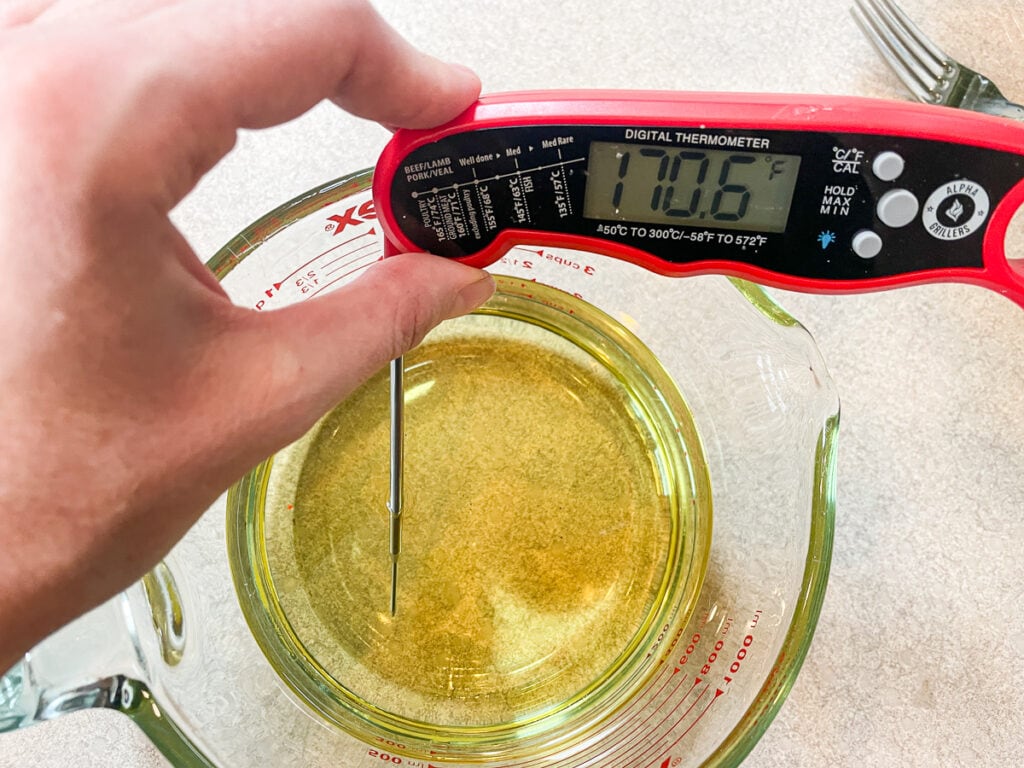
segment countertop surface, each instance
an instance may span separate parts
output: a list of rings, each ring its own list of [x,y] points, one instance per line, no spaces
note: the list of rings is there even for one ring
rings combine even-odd
[[[754,768],[813,765],[854,766],[1018,765],[1024,745],[1024,360],[1024,310],[992,292],[969,286],[940,285],[842,298],[772,292],[812,332],[836,382],[842,402],[835,543],[830,583],[812,648],[785,707],[744,764]],[[480,73],[486,91],[598,87],[848,94],[903,99],[907,94],[854,26],[846,0],[692,0],[686,4],[640,0],[620,5],[579,0],[476,3],[379,0],[380,11],[409,38],[434,54],[468,64]],[[272,130],[242,133],[236,147],[177,209],[173,217],[199,254],[207,258],[256,216],[324,181],[373,164],[389,134],[324,103],[296,121]],[[905,0],[904,7],[949,52],[992,78],[1008,94],[1024,102],[1024,1]],[[153,768],[167,764],[127,719],[111,713],[86,713],[0,737],[0,768],[70,766]],[[1024,214],[1012,226],[1023,244]]]

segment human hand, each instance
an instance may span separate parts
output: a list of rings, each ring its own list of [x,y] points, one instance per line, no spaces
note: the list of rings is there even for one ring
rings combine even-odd
[[[412,347],[436,322],[471,310],[489,296],[494,285],[484,272],[425,255],[396,256],[333,294],[268,314],[235,307],[168,218],[168,213],[234,143],[237,129],[266,127],[293,118],[326,97],[349,112],[393,126],[424,127],[444,122],[468,106],[480,90],[476,75],[416,52],[360,0],[303,0],[282,10],[275,0],[14,0],[0,10],[0,315],[0,672],[45,635],[130,584],[158,560],[227,486],[260,460],[294,439],[391,358]]]

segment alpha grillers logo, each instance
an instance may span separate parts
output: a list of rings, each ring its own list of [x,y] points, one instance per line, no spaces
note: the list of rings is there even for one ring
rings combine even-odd
[[[922,213],[922,221],[927,232],[934,238],[945,241],[959,240],[980,231],[989,213],[990,202],[987,191],[978,183],[965,179],[957,179],[940,186],[929,196],[924,205]]]
[[[357,206],[350,207],[344,213],[327,217],[328,223],[325,228],[328,232],[332,230],[334,235],[342,233],[349,225],[358,226],[370,220],[375,220],[377,217],[375,212],[374,201],[370,199]]]

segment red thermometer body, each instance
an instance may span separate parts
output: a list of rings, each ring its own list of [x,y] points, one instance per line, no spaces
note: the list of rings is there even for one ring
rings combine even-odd
[[[615,256],[665,275],[725,274],[787,289],[824,293],[860,292],[928,282],[963,281],[993,289],[1024,306],[1024,260],[1007,260],[1004,243],[1008,223],[1024,199],[1024,123],[941,107],[847,97],[587,91],[549,91],[487,96],[450,124],[427,131],[398,131],[382,154],[373,179],[376,209],[392,249],[426,251],[482,267],[496,261],[515,243],[560,246]]]

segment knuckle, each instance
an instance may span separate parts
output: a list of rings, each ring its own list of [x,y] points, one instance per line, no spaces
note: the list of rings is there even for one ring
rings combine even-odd
[[[423,296],[419,294],[403,293],[396,297],[393,306],[390,340],[389,358],[394,358],[416,347],[423,339],[435,323],[435,313]]]
[[[14,42],[5,41],[0,50],[0,70],[6,74],[0,80],[0,99],[5,107],[0,112],[0,133],[5,152],[13,153],[11,160],[17,167],[30,167],[33,173],[44,173],[68,180],[81,177],[80,168],[88,152],[87,141],[94,133],[105,80],[105,65],[92,52],[93,46],[86,42],[75,44],[66,40],[27,41],[19,39]]]
[[[385,346],[383,351],[388,358],[399,356],[419,344],[439,319],[439,309],[431,291],[422,285],[401,261],[387,259],[377,264],[364,276],[370,283],[366,288],[366,295],[372,297],[373,304],[377,309],[381,330],[380,339]]]
[[[0,56],[5,73],[10,72],[10,76],[3,78],[3,96],[6,109],[13,110],[20,120],[39,121],[66,115],[77,104],[88,103],[92,83],[90,75],[95,69],[81,53],[79,46],[66,49],[59,55],[53,55],[54,45],[32,45],[21,41],[5,46]]]

